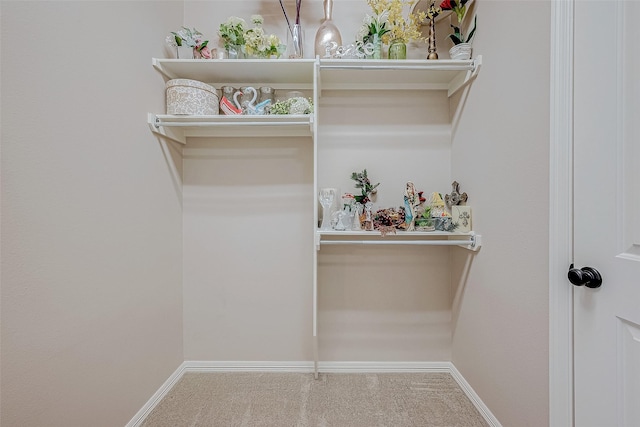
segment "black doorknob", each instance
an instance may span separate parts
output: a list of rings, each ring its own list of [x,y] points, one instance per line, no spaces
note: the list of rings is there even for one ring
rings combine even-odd
[[[585,286],[589,288],[597,288],[601,286],[602,282],[602,278],[599,272],[595,268],[589,267],[584,267],[580,269],[574,268],[573,263],[570,267],[568,274],[568,278],[571,283],[576,286]]]

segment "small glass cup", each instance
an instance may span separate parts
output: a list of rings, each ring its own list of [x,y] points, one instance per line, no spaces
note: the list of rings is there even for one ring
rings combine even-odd
[[[332,216],[332,209],[336,195],[336,188],[321,188],[318,195],[319,201],[323,209],[323,216],[321,225],[320,230],[331,230],[332,228],[331,224]]]

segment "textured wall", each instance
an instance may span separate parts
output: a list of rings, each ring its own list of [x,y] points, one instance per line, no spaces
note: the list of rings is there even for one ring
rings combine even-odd
[[[163,108],[162,82],[151,66],[151,57],[163,55],[166,31],[182,23],[183,2],[19,2],[2,1],[2,19],[2,394],[1,425],[6,426],[114,426],[126,424],[182,361],[181,228],[181,195],[177,190],[159,144],[146,125],[146,112]]]
[[[452,156],[453,173],[470,195],[469,205],[473,207],[474,227],[483,235],[483,247],[473,262],[459,308],[453,343],[453,362],[504,426],[543,426],[548,424],[548,189],[549,163],[549,87],[550,3],[543,1],[479,1],[478,35],[473,48],[486,59],[479,76],[471,88],[457,129],[454,134]],[[464,263],[464,254],[457,254],[457,264]]]

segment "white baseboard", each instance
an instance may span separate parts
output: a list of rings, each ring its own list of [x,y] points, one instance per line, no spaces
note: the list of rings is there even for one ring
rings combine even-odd
[[[312,373],[314,369],[313,362],[293,361],[286,362],[262,361],[185,361],[185,372],[291,372]],[[449,372],[452,365],[448,362],[361,362],[319,362],[317,371],[328,373],[353,373],[376,372]]]
[[[184,374],[185,370],[185,362],[183,362],[169,377],[154,394],[127,424],[125,427],[136,427],[142,424],[142,423],[159,402],[164,398],[177,382]]]
[[[169,378],[125,427],[138,427],[148,415],[184,374],[188,372],[283,372],[314,373],[314,364],[310,361],[291,361],[287,362],[275,361],[185,361]],[[492,427],[503,427],[451,362],[319,362],[318,367],[319,372],[328,373],[355,373],[440,372],[448,373],[452,376],[486,421]]]
[[[501,423],[498,420],[484,403],[466,380],[452,363],[450,373],[485,420],[491,427],[502,427]]]
[[[313,362],[293,361],[185,361],[184,363],[186,372],[287,372],[308,373],[313,372]]]

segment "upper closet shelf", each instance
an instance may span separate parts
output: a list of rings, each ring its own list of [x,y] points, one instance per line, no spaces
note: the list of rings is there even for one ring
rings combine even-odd
[[[239,60],[186,60],[153,58],[153,66],[167,79],[183,78],[197,80],[218,86],[222,84],[237,85],[248,83],[268,84],[274,87],[292,87],[313,89],[315,68],[319,67],[318,84],[320,90],[369,90],[374,89],[447,90],[450,97],[471,82],[477,75],[482,64],[482,55],[470,60],[360,60],[338,59],[297,59],[259,60],[255,59]]]
[[[196,59],[190,60],[152,58],[153,65],[166,79],[173,79],[180,78],[197,80],[205,83],[228,84],[260,83],[276,86],[280,84],[290,85],[301,88],[306,87],[312,88],[314,80],[314,70],[317,60],[309,59],[297,59],[259,60],[255,59],[209,60]]]
[[[334,59],[320,60],[320,66],[319,85],[322,90],[360,90],[383,89],[400,89],[447,90],[450,97],[471,82],[477,75],[482,63],[482,55],[470,60],[354,60]]]

